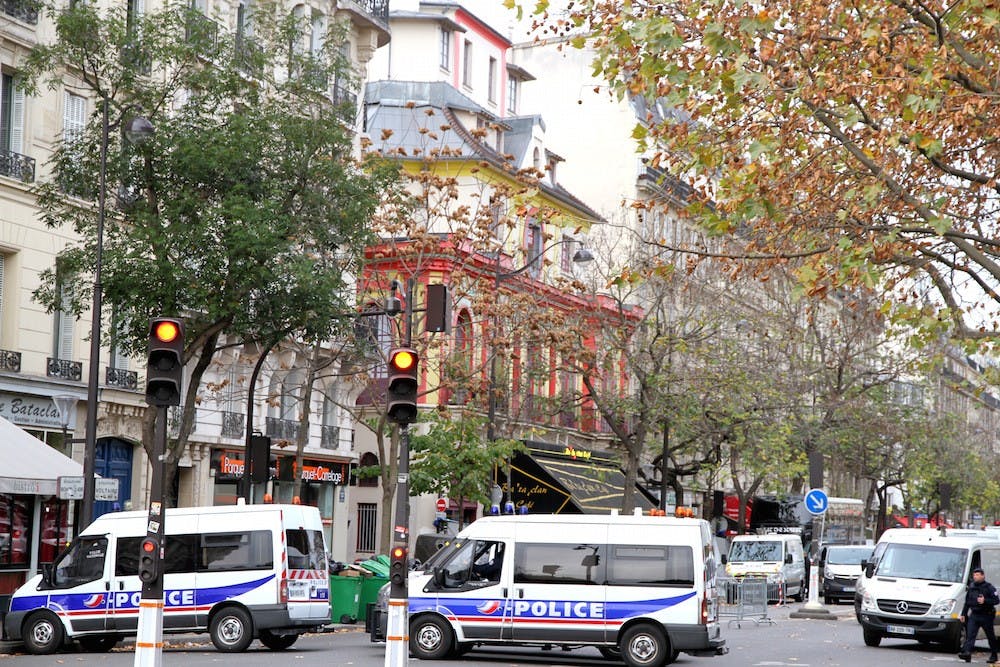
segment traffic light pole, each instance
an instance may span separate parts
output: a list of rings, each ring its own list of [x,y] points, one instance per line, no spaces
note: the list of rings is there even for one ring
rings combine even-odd
[[[404,562],[403,576],[400,582],[391,576],[386,637],[386,647],[384,667],[402,667],[408,663],[409,628],[408,615],[409,602],[408,595],[409,500],[409,425],[403,422],[400,426],[400,441],[396,491],[392,550],[402,548],[407,556]],[[406,294],[403,343],[408,349],[412,344],[412,331],[414,280],[409,278],[406,285]]]
[[[163,501],[164,481],[164,455],[166,450],[167,428],[167,406],[158,406],[156,410],[156,418],[153,449],[151,486],[147,525],[147,540],[153,540],[158,547],[153,556],[153,568],[156,575],[149,581],[143,583],[139,608],[138,626],[135,647],[134,667],[160,667],[162,663],[162,648],[164,601],[163,574],[163,551],[165,528],[165,509]]]

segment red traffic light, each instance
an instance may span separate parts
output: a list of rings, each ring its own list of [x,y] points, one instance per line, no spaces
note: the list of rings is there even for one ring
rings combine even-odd
[[[402,547],[394,547],[391,552],[392,559],[398,559],[396,560],[402,559],[406,557],[406,549]]]
[[[170,320],[160,320],[154,322],[153,334],[156,339],[164,343],[169,343],[175,340],[180,334],[180,328],[177,322]]]
[[[401,349],[394,352],[390,360],[390,365],[392,369],[401,372],[409,371],[414,368],[417,362],[417,354],[411,350],[405,349]]]
[[[141,546],[143,551],[147,553],[151,553],[155,551],[156,547],[155,541],[151,539],[147,539],[143,541]]]

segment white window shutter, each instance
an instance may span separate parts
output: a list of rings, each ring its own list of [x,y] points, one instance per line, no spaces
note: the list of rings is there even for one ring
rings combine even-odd
[[[81,135],[84,129],[86,121],[86,99],[79,95],[71,94],[73,93],[65,92],[63,125],[64,139],[67,142],[73,142]]]
[[[145,0],[134,0],[134,10],[136,17],[140,17],[144,15],[145,11]]]
[[[17,153],[24,153],[23,146],[23,134],[24,116],[25,96],[23,88],[20,87],[15,80],[15,85],[12,97],[11,132],[10,141],[10,150]]]
[[[0,322],[3,322],[4,290],[4,279],[5,259],[5,255],[0,254]]]
[[[71,307],[72,300],[71,295],[71,288],[68,286],[62,286],[60,310],[58,312],[58,342],[57,355],[59,359],[68,360],[72,359],[73,349],[73,338],[75,319],[72,312]]]

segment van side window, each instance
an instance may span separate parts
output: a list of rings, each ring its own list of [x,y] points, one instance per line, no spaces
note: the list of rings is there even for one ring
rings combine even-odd
[[[483,582],[499,582],[503,559],[504,547],[502,542],[479,540],[470,540],[469,542],[456,544],[456,551],[443,563],[444,586],[448,588],[455,588],[463,586],[470,582],[474,582],[484,586]]]
[[[514,583],[548,583],[599,585],[605,581],[605,545],[577,544],[518,544],[515,549]]]
[[[611,545],[610,550],[611,555],[608,566],[608,585],[631,586],[637,585],[652,586],[672,586],[693,588],[694,584],[694,565],[693,548],[685,546],[637,546]]]
[[[100,579],[104,576],[105,560],[107,549],[107,538],[103,537],[80,537],[71,546],[57,561],[54,565],[52,582],[55,588],[69,588]]]
[[[286,534],[287,555],[289,569],[326,570],[326,555],[321,531],[298,529],[287,529]]]
[[[194,534],[170,535],[165,536],[164,553],[164,570],[166,574],[195,572],[197,568],[198,535]],[[138,572],[139,554],[140,545],[144,537],[121,537],[116,540],[115,576],[136,576]]]
[[[255,569],[269,569],[273,567],[272,539],[270,531],[249,531],[247,532],[202,534],[201,539],[201,569],[208,571],[221,571]]]

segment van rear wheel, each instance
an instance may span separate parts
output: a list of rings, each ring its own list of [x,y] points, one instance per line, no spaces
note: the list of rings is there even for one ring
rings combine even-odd
[[[619,644],[624,662],[631,667],[660,667],[673,661],[674,653],[669,649],[668,642],[662,630],[650,624],[643,623],[631,627],[623,633]]]
[[[253,640],[253,630],[252,621],[248,613],[239,607],[226,607],[215,614],[212,619],[209,630],[212,642],[220,652],[244,652]]]
[[[454,635],[449,625],[439,617],[431,615],[426,615],[411,621],[410,628],[409,650],[416,658],[428,660],[440,660],[451,654],[454,646]]]
[[[28,654],[43,655],[54,653],[62,646],[64,635],[63,627],[58,618],[49,612],[43,611],[30,616],[23,627],[22,636]]]
[[[274,650],[283,650],[292,646],[298,640],[299,634],[289,634],[283,635],[275,634],[267,630],[262,630],[259,635],[259,639],[262,644],[269,649]]]

